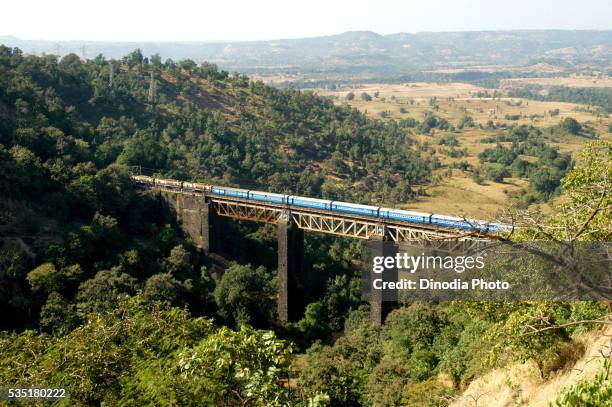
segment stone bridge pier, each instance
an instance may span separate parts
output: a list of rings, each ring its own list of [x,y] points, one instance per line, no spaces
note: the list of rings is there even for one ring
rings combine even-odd
[[[397,296],[390,301],[388,292],[385,296],[381,290],[374,290],[371,286],[369,290],[370,316],[370,321],[375,326],[381,326],[384,322],[388,314],[393,310],[397,303]],[[375,236],[367,243],[368,247],[371,252],[372,257],[382,257],[395,256],[398,251],[398,246],[393,243],[385,233],[379,236]],[[389,270],[388,268],[383,275],[385,281],[398,281],[398,270],[396,268]]]
[[[303,293],[304,269],[304,231],[295,224],[289,213],[282,213],[277,222],[278,260],[277,289],[277,315],[280,322],[296,321],[302,318],[305,310],[305,302]],[[164,190],[155,192],[163,211],[166,222],[178,224],[186,235],[208,256],[223,253],[223,243],[226,239],[224,234],[222,217],[218,215],[213,203],[206,197],[202,195],[179,193]],[[369,300],[371,307],[371,320],[374,325],[381,325],[390,311],[394,306],[393,302],[385,301],[379,291],[372,293]],[[372,242],[376,255],[386,256],[395,254],[390,252],[393,246],[388,244],[386,236],[381,236]],[[397,275],[391,277],[397,279]]]
[[[303,292],[304,258],[304,231],[292,222],[289,217],[283,215],[277,225],[278,249],[278,268],[277,281],[278,287],[277,308],[277,312],[279,320],[284,322],[289,321],[296,321],[302,318],[305,306]]]
[[[158,197],[161,205],[167,208],[162,209],[163,216],[173,215],[175,219],[164,219],[170,223],[176,222],[187,237],[191,239],[195,245],[205,253],[218,252],[222,251],[223,241],[223,231],[221,219],[217,216],[211,202],[201,195],[193,195],[176,193],[164,191],[158,191]]]
[[[304,231],[295,225],[288,214],[283,214],[277,223],[278,257],[278,275],[277,312],[278,318],[281,322],[296,321],[302,318],[305,306],[303,292],[304,256]],[[167,207],[161,212],[173,215],[174,219],[164,219],[170,223],[177,223],[185,234],[206,254],[222,253],[223,249],[224,235],[222,218],[218,216],[212,203],[207,198],[200,195],[195,195],[176,193],[165,191],[158,191],[158,197],[161,205]]]

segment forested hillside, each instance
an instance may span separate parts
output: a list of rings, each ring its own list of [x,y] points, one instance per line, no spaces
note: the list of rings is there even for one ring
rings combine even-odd
[[[0,46],[0,385],[68,387],[72,398],[64,405],[345,405],[448,405],[475,377],[510,360],[534,359],[544,378],[577,360],[572,335],[584,328],[574,325],[524,337],[525,324],[535,319],[559,325],[604,315],[607,309],[598,302],[404,304],[390,315],[384,328],[371,327],[354,266],[360,250],[360,242],[307,235],[306,310],[303,320],[280,327],[275,321],[275,228],[228,221],[232,244],[224,254],[229,265],[219,276],[211,272],[209,260],[159,215],[158,203],[134,186],[125,166],[140,165],[171,177],[366,202],[407,202],[440,164],[422,151],[396,121],[371,120],[353,108],[336,106],[328,99],[295,90],[278,90],[216,69],[213,65],[145,58],[138,50],[120,60],[24,56],[19,50]],[[482,163],[510,165],[530,149],[562,165],[552,190],[561,189],[566,198],[559,212],[542,221],[546,227],[566,226],[563,233],[574,230],[584,241],[610,238],[610,142],[598,141],[588,147],[577,169],[569,170],[569,158],[553,156],[527,130],[514,132],[516,146],[483,150]],[[530,233],[528,228],[521,238],[565,239],[564,235]],[[591,191],[604,191],[603,199]]]
[[[215,304],[207,273],[193,268],[199,263],[195,252],[172,227],[163,223],[152,200],[136,192],[125,166],[140,165],[171,177],[261,189],[359,201],[407,201],[414,195],[413,184],[427,182],[435,163],[421,158],[409,139],[398,125],[368,119],[355,109],[335,107],[330,100],[293,90],[277,90],[239,75],[229,75],[208,64],[198,66],[190,61],[162,63],[158,55],[148,60],[137,50],[120,61],[107,61],[101,57],[86,62],[71,54],[63,58],[24,56],[20,50],[1,47],[0,52],[0,179],[3,247],[2,322],[4,328],[31,326],[59,332],[69,331],[87,312],[113,308],[114,300],[108,291],[131,294],[147,286],[155,291],[165,287],[176,305],[190,304],[199,313],[207,302],[220,307],[218,315],[230,322],[239,318],[266,327],[274,318],[269,307],[261,316],[247,305]],[[250,276],[267,296],[274,266],[273,240],[268,229],[249,225],[231,225],[240,228],[228,253],[245,264],[268,267],[264,273],[250,273],[250,266],[237,267],[235,273]],[[327,278],[342,274],[346,284],[349,258],[337,246],[355,243],[334,241],[308,250],[316,269],[328,269],[328,275],[313,273],[309,300],[317,300],[326,292]],[[348,305],[331,304],[320,310],[330,324],[316,335],[339,329]],[[357,285],[343,295],[358,304]],[[71,313],[74,306],[74,315],[56,316],[53,312]]]
[[[287,377],[291,347],[268,333],[220,329],[224,324],[232,327],[247,324],[266,329],[274,326],[275,261],[273,236],[269,228],[245,224],[228,224],[228,238],[232,238],[228,261],[236,260],[216,282],[204,264],[210,264],[181,235],[176,226],[165,224],[153,199],[135,189],[125,165],[141,165],[173,177],[272,190],[367,200],[393,193],[397,199],[410,199],[413,182],[427,182],[431,164],[419,158],[399,127],[369,120],[354,109],[338,109],[327,99],[294,91],[279,91],[237,75],[231,76],[209,65],[197,66],[191,61],[161,63],[157,56],[147,60],[137,51],[120,61],[93,60],[85,62],[73,55],[64,58],[24,56],[18,49],[0,48],[0,330],[38,329],[46,335],[34,337],[27,333],[16,340],[8,333],[2,333],[2,351],[22,353],[31,345],[45,353],[43,365],[59,366],[53,354],[68,349],[77,359],[68,363],[82,372],[63,368],[46,377],[42,364],[18,376],[3,354],[0,383],[39,381],[68,385],[76,398],[86,403],[104,400],[110,403],[132,399],[139,385],[161,387],[159,380],[146,385],[150,363],[178,363],[175,368],[186,374],[197,366],[184,360],[185,351],[193,358],[219,343],[227,347],[227,369],[215,370],[198,402],[234,404],[248,402],[263,404],[290,399],[280,380]],[[307,322],[285,330],[284,336],[301,338],[300,347],[340,329],[347,311],[362,302],[346,256],[352,243],[310,238],[308,252],[314,270],[307,282],[317,325],[312,327]],[[153,403],[188,403],[204,372],[197,368],[178,393],[173,368],[167,367],[169,389],[145,396]],[[162,323],[167,329],[151,333],[151,341],[131,356],[125,352],[143,332],[137,326],[150,326]],[[103,355],[93,352],[91,336],[118,344]],[[134,377],[133,384],[115,381],[118,376]],[[75,387],[69,378],[89,376]],[[267,349],[266,353],[251,357],[252,349]],[[210,354],[210,360],[217,364],[220,354]],[[125,297],[135,295],[135,302],[125,303]],[[104,369],[94,359],[115,368]],[[172,305],[190,310],[181,314]],[[157,313],[155,304],[166,304]],[[78,355],[95,358],[81,361]]]
[[[2,48],[2,144],[8,149],[17,143],[36,154],[43,164],[53,158],[62,157],[56,165],[90,162],[99,169],[113,163],[154,168],[174,177],[186,177],[248,187],[268,188],[280,192],[298,188],[300,193],[329,196],[355,194],[365,200],[381,198],[381,193],[397,189],[409,197],[411,184],[427,182],[432,164],[422,160],[410,148],[410,142],[396,125],[369,120],[353,109],[335,107],[332,102],[311,94],[290,90],[280,91],[239,75],[230,75],[209,64],[198,66],[190,61],[162,63],[158,55],[148,61],[138,50],[119,61],[106,61],[101,57],[85,62],[73,54],[63,58],[24,56],[17,50]]]

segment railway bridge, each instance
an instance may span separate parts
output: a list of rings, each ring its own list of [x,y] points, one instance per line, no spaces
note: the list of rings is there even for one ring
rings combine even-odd
[[[298,206],[285,202],[263,202],[243,197],[218,195],[211,187],[204,188],[184,187],[181,181],[149,178],[136,175],[132,178],[142,187],[156,193],[159,199],[163,200],[175,215],[185,234],[192,239],[196,246],[208,254],[216,252],[223,233],[220,218],[229,218],[276,225],[278,244],[278,287],[277,310],[278,317],[281,322],[300,320],[305,306],[301,293],[304,264],[304,231],[315,232],[380,242],[380,251],[385,241],[399,244],[403,242],[440,242],[489,239],[488,228],[469,229],[417,223],[399,220],[376,218],[359,214],[338,212],[329,209]],[[371,321],[377,325],[382,324],[391,304],[384,303],[380,294],[373,293],[368,300],[371,306]]]

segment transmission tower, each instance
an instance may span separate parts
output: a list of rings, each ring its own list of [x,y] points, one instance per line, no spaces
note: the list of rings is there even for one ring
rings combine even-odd
[[[84,43],[81,48],[81,52],[83,60],[84,59],[86,59],[86,47]]]
[[[114,79],[114,67],[112,63],[113,62],[109,62],[110,73],[109,74],[109,87],[112,91],[114,88],[114,84],[115,86]]]
[[[154,70],[151,70],[150,75],[150,82],[148,94],[148,102],[151,103],[154,101],[155,97],[156,88],[156,84]]]

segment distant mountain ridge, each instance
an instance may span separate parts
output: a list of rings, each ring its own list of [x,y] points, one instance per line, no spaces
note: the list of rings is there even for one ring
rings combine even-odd
[[[261,41],[212,42],[116,42],[24,40],[14,37],[0,37],[0,43],[13,47],[18,47],[27,53],[57,53],[61,54],[75,53],[90,58],[100,54],[110,58],[118,58],[139,47],[145,55],[160,54],[163,58],[182,59],[192,59],[197,62],[208,61],[218,64],[223,69],[248,73],[301,72],[357,72],[400,73],[409,70],[433,69],[437,67],[466,67],[492,64],[505,65],[518,65],[544,63],[570,68],[602,68],[609,69],[612,65],[612,31],[521,30],[515,31],[432,32],[381,35],[370,31],[352,31],[334,35],[308,38]]]

